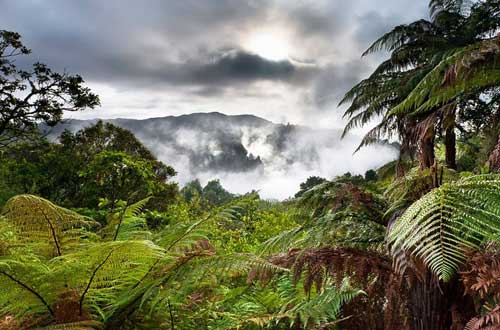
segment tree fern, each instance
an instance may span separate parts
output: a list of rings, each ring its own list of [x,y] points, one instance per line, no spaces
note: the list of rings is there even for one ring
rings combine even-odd
[[[147,241],[114,242],[102,243],[78,252],[66,254],[46,262],[33,255],[8,256],[0,259],[0,291],[1,295],[0,304],[0,315],[4,312],[14,312],[16,316],[35,315],[47,314],[54,318],[61,318],[59,313],[63,312],[71,314],[76,319],[87,317],[89,313],[99,315],[101,309],[113,304],[119,294],[127,291],[129,287],[135,283],[138,278],[146,273],[153,262],[163,253],[162,249]]]
[[[389,204],[388,208],[385,212],[384,217],[388,218],[398,211],[403,210],[416,201],[426,193],[433,188],[434,184],[438,184],[456,181],[459,177],[457,172],[443,166],[435,170],[441,173],[435,173],[429,169],[425,169],[423,170],[417,167],[411,168],[404,176],[394,179],[384,192],[384,196],[387,200]],[[435,180],[434,176],[436,176],[439,182],[432,182]]]
[[[488,39],[469,46],[459,48],[452,51],[425,76],[408,96],[405,100],[391,110],[388,114],[401,114],[406,113],[419,114],[427,112],[439,106],[445,105],[463,94],[480,92],[488,88],[499,85],[500,79],[500,67],[498,63],[500,56],[500,42],[496,39]]]
[[[441,279],[445,281],[450,279],[464,261],[467,249],[479,249],[480,244],[488,240],[500,242],[500,180],[500,175],[480,175],[462,179],[456,182],[446,183],[428,193],[411,205],[395,223],[390,230],[388,237],[388,241],[393,252],[401,249],[420,259]]]
[[[18,195],[8,200],[3,209],[2,214],[15,231],[18,238],[21,242],[27,243],[33,245],[38,252],[47,256],[59,256],[68,251],[76,244],[80,243],[83,237],[91,235],[86,229],[97,224],[90,219],[80,215],[77,213],[58,206],[43,198],[32,195]]]
[[[361,290],[352,288],[347,277],[342,282],[341,286],[337,287],[331,283],[321,292],[313,297],[313,298],[301,301],[287,312],[290,315],[297,315],[303,325],[313,324],[317,326],[334,321],[338,318],[343,305],[349,302],[357,296],[365,293]]]
[[[106,239],[116,241],[116,240],[137,239],[150,239],[151,234],[147,229],[147,225],[145,220],[138,216],[150,199],[150,197],[148,197],[130,205],[123,201],[117,203],[121,209],[108,215],[107,219],[108,223],[101,231],[101,235]]]
[[[342,181],[342,177],[320,184],[305,192],[297,201],[297,207],[308,213],[302,211],[303,225],[284,232],[264,242],[259,249],[261,254],[277,252],[286,252],[291,248],[306,248],[336,245],[366,246],[372,244],[382,243],[384,239],[385,224],[382,218],[385,203],[379,196],[351,183]]]

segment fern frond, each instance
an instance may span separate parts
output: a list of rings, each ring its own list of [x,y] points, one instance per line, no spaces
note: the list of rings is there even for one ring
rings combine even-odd
[[[312,323],[318,325],[330,322],[337,319],[340,313],[342,306],[361,294],[366,294],[361,290],[352,288],[348,278],[344,278],[340,287],[337,287],[331,284],[319,294],[308,300],[303,301],[299,303],[287,312],[290,315],[298,315],[302,324],[308,324]]]
[[[396,27],[391,31],[385,34],[373,43],[363,54],[363,56],[379,51],[383,50],[390,51],[394,50],[400,47],[424,33],[427,33],[435,28],[432,23],[425,20],[420,20],[413,23],[406,25],[401,25]]]
[[[13,313],[20,318],[27,315],[46,314],[54,315],[54,311],[52,305],[55,300],[55,296],[54,292],[46,291],[39,286],[50,272],[50,268],[45,265],[37,256],[28,255],[0,259],[0,315],[5,315],[9,313]]]
[[[389,203],[389,207],[385,212],[384,217],[387,218],[396,212],[404,209],[417,200],[430,190],[433,188],[433,172],[429,169],[425,169],[423,170],[418,167],[413,167],[404,176],[394,179],[384,192],[384,196]],[[439,175],[443,183],[452,182],[458,180],[459,176],[457,172],[444,166],[439,169],[443,172]]]
[[[146,239],[150,238],[151,234],[147,229],[147,226],[145,220],[138,218],[139,214],[151,198],[147,197],[131,205],[124,205],[122,209],[108,215],[107,219],[109,223],[101,230],[101,234],[104,238],[108,238],[112,240],[137,239]]]
[[[497,86],[500,81],[500,68],[499,64],[500,52],[500,43],[495,39],[484,40],[475,44],[457,49],[450,52],[426,75],[404,100],[390,111],[387,115],[408,114],[421,114],[429,111],[435,108],[449,103],[461,95],[481,91],[493,86]]]
[[[479,249],[480,244],[488,240],[500,242],[500,180],[500,175],[480,175],[462,179],[456,182],[447,183],[428,193],[411,205],[393,225],[388,235],[388,240],[392,251],[401,249],[420,259],[441,279],[445,281],[449,280],[464,261],[467,249]]]
[[[67,255],[51,260],[49,265],[53,270],[47,279],[48,287],[68,287],[73,288],[79,293],[80,315],[84,308],[98,308],[113,303],[119,294],[128,290],[139,278],[145,274],[156,260],[164,255],[164,250],[149,241],[128,241],[105,242],[80,252]]]
[[[2,211],[3,215],[14,229],[19,240],[28,244],[32,244],[40,254],[48,256],[60,256],[69,251],[76,244],[81,243],[81,238],[88,235],[87,229],[97,224],[96,222],[73,211],[58,206],[43,198],[32,195],[17,195],[8,200]]]
[[[286,252],[292,247],[296,247],[299,243],[300,239],[302,238],[305,231],[304,227],[297,227],[292,229],[285,231],[276,236],[269,239],[263,243],[261,245],[258,249],[260,255],[266,255],[274,253],[279,253]]]
[[[195,244],[201,240],[208,240],[209,230],[206,225],[210,223],[220,224],[229,221],[235,221],[244,210],[247,204],[256,198],[256,194],[251,194],[234,200],[227,204],[217,208],[203,218],[194,222],[181,222],[172,224],[159,233],[160,237],[157,243],[161,246],[165,247],[167,251],[182,250],[188,249],[194,244]]]
[[[0,257],[5,255],[9,253],[10,247],[14,245],[17,238],[15,234],[14,228],[12,226],[7,220],[4,216],[0,216]]]

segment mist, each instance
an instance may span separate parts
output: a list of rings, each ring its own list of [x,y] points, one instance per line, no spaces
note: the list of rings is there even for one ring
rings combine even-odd
[[[246,140],[245,148],[250,151],[252,155],[258,155],[262,161],[263,166],[244,172],[222,171],[209,171],[192,172],[188,157],[177,157],[167,149],[157,155],[160,159],[173,165],[179,171],[176,179],[181,185],[196,178],[204,185],[210,180],[218,178],[225,188],[231,192],[241,194],[255,190],[259,191],[262,198],[282,200],[293,196],[299,189],[300,183],[305,181],[309,176],[318,176],[330,179],[348,172],[352,174],[364,174],[367,170],[377,168],[386,163],[395,159],[398,154],[397,149],[387,146],[377,145],[364,148],[353,154],[359,144],[362,136],[350,135],[341,140],[340,132],[332,130],[323,130],[319,132],[303,132],[285,141],[282,153],[275,153],[273,149],[265,140],[266,135],[262,134],[255,140]],[[203,149],[204,142],[196,147]],[[214,154],[219,152],[215,147]],[[190,143],[195,143],[194,139]]]
[[[219,179],[224,187],[234,193],[242,194],[256,189],[263,198],[280,200],[293,196],[299,189],[299,185],[310,176],[319,176],[330,179],[348,172],[352,174],[364,174],[367,170],[376,168],[396,158],[398,153],[396,149],[390,146],[376,145],[364,148],[355,153],[363,135],[350,134],[341,139],[341,129],[323,129],[292,125],[277,125],[270,123],[263,125],[224,124],[223,128],[214,124],[214,130],[199,130],[201,128],[177,129],[173,137],[173,145],[157,144],[153,141],[144,140],[145,145],[151,145],[158,158],[164,162],[172,165],[179,173],[175,178],[181,185],[198,178],[203,185],[214,179]],[[246,161],[234,161],[226,164],[214,166],[214,160],[224,154],[227,145],[240,142],[246,151]],[[254,165],[256,157],[261,162],[260,166]],[[196,156],[185,154],[188,150]]]

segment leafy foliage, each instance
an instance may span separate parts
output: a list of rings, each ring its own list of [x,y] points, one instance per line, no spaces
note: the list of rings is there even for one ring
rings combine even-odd
[[[99,105],[99,98],[83,85],[84,81],[81,76],[55,72],[44,64],[34,63],[31,70],[21,70],[16,67],[16,60],[28,55],[32,52],[22,43],[20,34],[11,31],[0,30],[0,143],[2,147],[29,137],[36,132],[38,123],[43,122],[49,125],[54,125],[62,119],[63,111],[79,111],[88,108],[94,108]]]
[[[446,183],[428,193],[411,205],[393,225],[389,233],[388,240],[393,252],[400,248],[423,260],[439,278],[446,281],[451,279],[452,275],[458,270],[460,265],[465,261],[465,253],[467,248],[479,249],[480,244],[488,240],[500,242],[500,209],[498,203],[500,196],[500,178],[496,175],[484,175],[468,177],[452,183]]]
[[[70,250],[75,244],[80,244],[82,237],[86,236],[84,231],[96,223],[70,210],[68,210],[57,206],[49,201],[39,197],[31,195],[19,195],[10,199],[3,208],[2,213],[8,223],[14,229],[16,238],[21,242],[32,245],[46,256],[61,256],[66,250]]]

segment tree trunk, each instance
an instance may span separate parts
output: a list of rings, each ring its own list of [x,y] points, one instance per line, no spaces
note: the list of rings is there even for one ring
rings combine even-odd
[[[472,299],[464,294],[463,286],[456,277],[447,283],[437,282],[433,277],[431,273],[427,270],[423,280],[415,280],[410,289],[409,306],[411,313],[410,330],[448,330],[463,329],[467,321],[474,316],[474,305]]]
[[[491,153],[488,160],[490,171],[498,173],[500,173],[500,136],[499,134],[497,144]]]
[[[419,149],[420,153],[419,156],[420,168],[423,169],[430,168],[434,163],[435,158],[434,149],[434,127],[432,126],[427,129],[427,131],[422,136],[419,141]]]
[[[454,106],[453,109],[445,112],[443,120],[443,125],[445,129],[445,163],[448,168],[456,170],[457,169],[456,162],[456,141],[455,126],[456,114]]]
[[[445,161],[446,165],[448,168],[456,170],[457,169],[456,160],[456,135],[454,130],[454,126],[446,129],[445,134]]]

